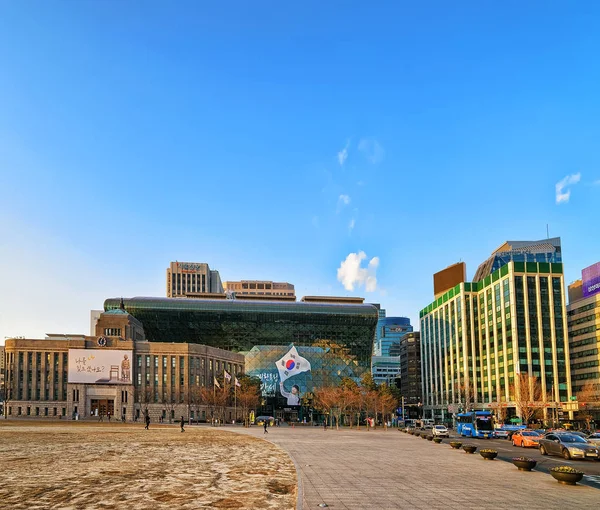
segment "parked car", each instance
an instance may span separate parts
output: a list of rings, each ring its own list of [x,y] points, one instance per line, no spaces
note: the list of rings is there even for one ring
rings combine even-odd
[[[587,437],[587,440],[589,443],[594,445],[600,447],[600,433],[594,433]]]
[[[449,432],[447,428],[443,425],[434,425],[432,429],[432,435],[435,437],[444,437],[448,438],[449,436]]]
[[[596,460],[599,459],[599,451],[597,446],[589,443],[587,440],[577,435],[569,433],[549,433],[539,439],[539,447],[541,455],[559,455],[566,459],[577,458],[588,458]]]
[[[504,439],[508,439],[511,432],[515,432],[513,431],[509,431],[505,429],[500,428],[494,430],[494,436],[495,438]]]
[[[577,435],[585,439],[587,439],[587,438],[589,434],[586,433],[582,431],[569,431],[570,435],[571,434]]]
[[[255,422],[258,425],[263,425],[264,422],[267,421],[269,426],[273,426],[275,424],[275,420],[274,417],[268,416],[260,416],[256,417]]]
[[[522,431],[516,431],[512,436],[512,442],[513,446],[519,446],[524,448],[529,447],[539,447],[539,440],[541,437],[537,432],[528,430],[524,430]]]

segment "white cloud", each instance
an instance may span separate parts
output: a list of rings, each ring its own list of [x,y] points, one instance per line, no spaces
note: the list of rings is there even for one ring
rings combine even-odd
[[[570,189],[564,189],[569,186],[577,184],[581,178],[581,173],[576,174],[568,175],[560,181],[555,185],[556,193],[556,203],[559,204],[563,202],[568,203],[570,198]]]
[[[375,164],[380,163],[383,159],[385,151],[381,145],[377,140],[368,138],[364,138],[359,141],[358,148],[359,151],[362,152],[365,157],[370,163]]]
[[[596,186],[600,186],[600,180],[597,180],[593,182],[593,185]]]
[[[374,292],[377,287],[376,271],[379,264],[379,257],[373,257],[369,262],[366,268],[361,266],[363,260],[367,259],[365,252],[361,251],[358,253],[350,253],[341,264],[337,271],[337,278],[343,285],[346,290],[353,291],[355,287],[365,286],[366,292]]]
[[[351,203],[351,199],[349,195],[341,194],[338,198],[337,207],[337,211],[335,212],[339,213],[343,208]]]
[[[349,223],[348,227],[351,232],[354,228],[356,223],[354,218],[352,218]]]
[[[345,146],[342,150],[337,153],[338,161],[341,167],[342,166],[343,166],[348,156],[348,152],[350,141],[348,140]]]

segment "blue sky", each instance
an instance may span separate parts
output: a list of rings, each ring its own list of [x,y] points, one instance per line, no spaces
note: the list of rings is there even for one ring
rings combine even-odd
[[[0,344],[5,336],[43,337],[46,332],[88,333],[90,309],[99,309],[107,296],[165,295],[165,270],[171,260],[207,262],[226,279],[272,279],[295,283],[298,294],[360,295],[383,305],[390,315],[408,315],[415,323],[418,311],[432,301],[432,273],[460,260],[467,261],[468,276],[505,239],[544,239],[548,223],[551,236],[562,236],[567,282],[579,277],[581,268],[600,260],[600,155],[597,148],[600,131],[599,2],[380,2],[376,7],[365,2],[202,2],[32,1],[2,3],[0,19],[0,310]],[[568,183],[557,195],[556,185],[571,175]]]

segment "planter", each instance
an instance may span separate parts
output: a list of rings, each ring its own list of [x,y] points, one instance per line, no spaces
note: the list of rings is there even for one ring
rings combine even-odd
[[[433,435],[427,435],[427,439],[428,441],[432,441],[433,439]]]
[[[550,473],[559,483],[567,485],[575,485],[584,477],[584,473],[569,467],[563,466],[550,469]]]
[[[422,433],[420,437],[425,440],[427,439],[427,435],[426,433]]]
[[[440,444],[442,442],[442,438],[436,437],[434,439],[433,437],[433,442],[437,443],[435,444]]]
[[[461,442],[453,441],[451,443],[450,441],[450,446],[454,449],[460,449],[462,445],[462,443]]]
[[[526,458],[520,457],[522,458],[513,458],[512,461],[515,466],[521,471],[530,471],[537,465],[537,461],[533,460],[535,459]]]
[[[480,455],[486,460],[493,460],[497,457],[498,453],[497,451],[493,450],[489,450],[485,449],[487,450],[480,450]]]
[[[462,447],[465,452],[469,454],[473,454],[477,449],[477,446],[473,445],[465,445]]]
[[[413,431],[413,435],[416,437],[419,437],[420,436],[420,432],[416,431],[414,433]]]

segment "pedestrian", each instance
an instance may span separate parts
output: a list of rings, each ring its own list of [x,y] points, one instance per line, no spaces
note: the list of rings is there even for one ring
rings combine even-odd
[[[108,422],[110,422],[111,418],[111,415],[109,410],[107,413]]]
[[[185,432],[184,426],[185,422],[185,421],[183,416],[181,416],[181,432]]]
[[[149,430],[150,418],[149,414],[147,413],[145,417],[145,429],[148,430]]]
[[[327,422],[326,417],[323,422],[323,428],[326,432],[327,428]]]
[[[263,424],[264,428],[264,434],[268,434],[268,429],[267,431],[268,425],[268,421],[265,419]]]

